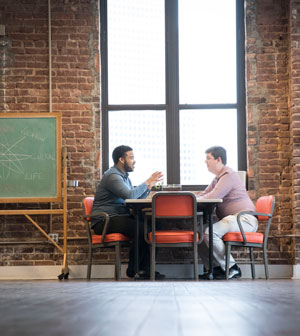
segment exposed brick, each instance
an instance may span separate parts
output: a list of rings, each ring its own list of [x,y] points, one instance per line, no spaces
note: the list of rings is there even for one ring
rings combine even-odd
[[[299,1],[246,0],[246,42],[248,137],[247,141],[249,193],[254,202],[260,195],[275,194],[277,199],[276,210],[272,228],[273,232],[295,233],[300,231],[300,128],[300,16],[291,13],[300,13]],[[68,188],[68,235],[72,237],[85,237],[85,227],[81,217],[81,202],[83,195],[93,195],[97,180],[100,176],[99,157],[101,153],[100,140],[100,66],[98,1],[92,0],[52,1],[52,95],[53,111],[62,112],[62,144],[68,149],[68,179],[79,179],[79,188]],[[5,48],[7,63],[3,63],[0,50],[0,110],[13,113],[28,112],[49,112],[48,10],[46,0],[18,0],[12,1],[0,0],[2,24],[6,25],[7,37]],[[60,265],[63,257],[50,243],[41,245],[33,244],[17,247],[1,247],[3,258],[0,265]],[[1,239],[15,240],[45,239],[26,219],[7,215],[1,222]],[[300,263],[300,244],[284,244],[278,239],[270,242],[269,249],[270,263]],[[87,254],[86,240],[69,241],[69,264],[86,264]],[[184,249],[180,252],[160,251],[158,257],[160,261],[171,262],[175,259],[188,263],[192,258],[190,251]],[[95,263],[109,263],[115,259],[110,249],[95,253]],[[59,232],[62,238],[62,216],[53,216],[53,232]],[[39,221],[45,230],[49,229],[49,216],[43,216]],[[235,255],[242,260],[248,257],[247,253],[234,251]],[[263,254],[255,253],[262,260]],[[122,257],[129,258],[126,251]],[[20,205],[9,205],[16,209]]]
[[[90,66],[89,62],[99,55],[99,33],[97,1],[89,0],[84,2],[77,0],[66,2],[60,0],[51,3],[52,17],[52,53],[53,111],[62,112],[63,118],[63,143],[68,144],[68,152],[76,154],[76,160],[70,158],[68,164],[72,173],[71,178],[86,181],[86,173],[94,177],[97,173],[96,162],[92,160],[86,160],[95,149],[95,138],[96,134],[91,128],[94,123],[96,109],[99,109],[100,93],[99,71],[94,63]],[[49,112],[49,98],[48,19],[47,1],[17,0],[12,2],[0,0],[2,17],[6,28],[8,42],[7,47],[7,54],[10,62],[5,70],[6,77],[1,77],[0,97],[4,97],[0,104],[6,102],[5,112]],[[5,255],[3,265],[53,265],[61,263],[63,257],[51,244],[39,246],[27,244],[26,247],[1,247]],[[46,240],[36,228],[25,219],[26,226],[19,217],[2,218],[5,224],[5,231],[2,235],[3,239],[29,241],[35,237],[40,240]],[[74,236],[78,233],[81,237],[87,234],[82,218],[81,201],[85,190],[78,187],[79,194],[70,200],[68,221],[68,235]],[[75,263],[86,264],[87,255],[80,253],[80,242],[76,242],[69,259]],[[53,216],[53,232],[62,232],[62,221],[61,216]],[[49,215],[37,220],[47,232],[49,228]],[[92,194],[93,188],[84,181],[86,190]],[[75,134],[81,131],[78,138]],[[101,259],[107,259],[104,254]],[[75,64],[70,68],[70,63]],[[85,101],[80,99],[86,97]]]

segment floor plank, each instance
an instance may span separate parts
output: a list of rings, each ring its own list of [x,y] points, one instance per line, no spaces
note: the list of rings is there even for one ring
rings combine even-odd
[[[31,335],[60,335],[143,336],[154,335],[191,336],[204,334],[215,335],[260,335],[300,335],[300,280],[254,280],[210,281],[163,281],[159,282],[141,281],[83,281],[69,280],[65,281],[0,281],[0,328],[2,336]]]

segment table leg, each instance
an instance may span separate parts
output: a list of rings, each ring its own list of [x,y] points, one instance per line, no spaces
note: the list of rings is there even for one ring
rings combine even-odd
[[[214,279],[213,272],[213,213],[212,208],[211,211],[209,213],[209,271],[208,278],[209,280],[213,280]]]
[[[134,245],[135,249],[134,258],[134,262],[135,278],[139,277],[138,276],[139,270],[139,245],[139,211],[137,211],[136,216],[136,221],[135,236],[135,240]]]

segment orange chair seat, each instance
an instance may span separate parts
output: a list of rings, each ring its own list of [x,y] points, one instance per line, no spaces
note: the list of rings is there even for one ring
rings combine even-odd
[[[129,241],[130,239],[130,238],[120,233],[112,233],[110,234],[106,234],[104,242],[110,242],[125,241]],[[92,244],[97,244],[102,243],[102,235],[92,235]]]
[[[193,231],[185,231],[181,230],[183,231],[156,231],[155,235],[156,239],[156,243],[192,243],[193,241]],[[148,238],[151,243],[152,241],[152,233],[151,231],[148,235]],[[197,241],[199,240],[199,236],[197,233]]]
[[[245,232],[246,240],[247,238],[247,243],[256,243],[263,244],[264,234],[255,232]],[[241,233],[239,232],[228,232],[222,237],[223,241],[230,241],[243,242],[243,238]]]

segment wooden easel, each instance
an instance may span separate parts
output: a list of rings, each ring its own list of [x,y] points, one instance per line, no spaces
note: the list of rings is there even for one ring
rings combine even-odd
[[[0,210],[0,215],[23,215],[44,235],[63,255],[63,260],[62,273],[58,277],[59,280],[68,279],[69,273],[67,258],[67,163],[67,153],[64,147],[62,152],[63,172],[63,190],[62,197],[63,195],[62,203],[63,209],[53,209],[19,210]],[[64,234],[63,241],[63,247],[59,246],[40,226],[36,221],[34,221],[31,215],[46,215],[44,214],[57,215],[63,215],[63,230]]]

